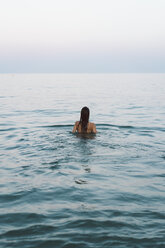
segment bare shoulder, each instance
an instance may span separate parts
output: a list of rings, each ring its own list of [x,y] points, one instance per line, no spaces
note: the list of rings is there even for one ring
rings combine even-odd
[[[95,124],[90,122],[89,125],[90,130],[94,133],[96,133],[97,132],[96,127],[96,125]]]
[[[77,127],[79,125],[79,121],[76,121],[75,124]]]
[[[89,122],[90,127],[96,126],[95,125],[95,124],[91,122]]]

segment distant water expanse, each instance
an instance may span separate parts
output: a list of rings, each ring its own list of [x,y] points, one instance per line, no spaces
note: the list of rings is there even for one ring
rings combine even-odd
[[[0,74],[0,248],[50,248],[54,247],[63,248],[107,248],[114,247],[118,248],[165,247],[165,74]],[[80,111],[83,106],[88,106],[90,110],[90,121],[95,122],[98,132],[96,136],[86,137],[73,135],[71,131],[75,121],[79,119]]]

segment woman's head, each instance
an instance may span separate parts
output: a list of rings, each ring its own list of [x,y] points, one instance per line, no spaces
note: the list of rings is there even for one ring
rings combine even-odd
[[[81,120],[83,121],[87,121],[88,123],[89,117],[89,108],[87,107],[83,107],[81,110]]]
[[[88,107],[83,107],[81,110],[80,122],[81,124],[82,131],[87,131],[87,127],[89,119],[89,116],[90,112]]]

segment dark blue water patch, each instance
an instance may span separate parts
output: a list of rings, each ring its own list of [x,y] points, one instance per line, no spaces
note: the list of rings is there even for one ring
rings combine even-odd
[[[131,214],[132,218],[140,218],[145,219],[143,220],[147,223],[145,224],[150,224],[146,222],[148,218],[149,220],[150,218],[154,221],[160,222],[158,221],[160,220],[161,222],[164,218],[165,220],[165,213],[163,212],[161,212],[153,210],[147,210],[147,209],[140,212],[132,212]],[[126,216],[130,216],[130,211],[129,213],[128,211]]]
[[[31,237],[45,234],[45,233],[49,232],[50,235],[50,232],[53,232],[58,228],[50,225],[45,225],[39,224],[41,225],[37,224],[39,225],[32,225],[28,227],[24,228],[15,229],[10,231],[8,231],[5,233],[0,235],[0,238],[7,238],[9,239],[15,237],[13,238],[19,237],[17,238],[27,237]]]
[[[76,187],[71,185],[68,189],[68,185],[66,185],[66,175],[63,176],[63,175],[59,173],[56,175],[60,177],[61,178],[57,181],[61,180],[59,181],[65,180],[62,185],[57,187],[55,186],[56,184],[54,186],[50,186],[49,184],[44,182],[42,186],[39,188],[34,188],[27,190],[5,194],[1,194],[0,197],[0,203],[2,208],[5,209],[10,205],[10,207],[23,205],[26,203],[33,205],[40,206],[37,204],[43,204],[47,202],[47,204],[51,202],[51,204],[57,204],[56,199],[58,199],[58,202],[62,201],[65,199],[69,198],[74,201],[75,200],[80,201],[81,197],[80,198],[79,192],[76,191]]]
[[[127,233],[122,235],[120,235],[120,230],[116,230],[116,233],[111,233],[111,227],[109,231],[105,230],[105,231],[101,230],[101,232],[98,232],[94,230],[93,235],[87,228],[88,232],[84,230],[81,232],[77,231],[73,229],[71,233],[70,234],[69,229],[67,234],[61,233],[61,235],[57,234],[56,238],[52,239],[51,245],[54,244],[56,248],[56,240],[57,238],[63,240],[63,245],[62,243],[60,247],[65,248],[88,247],[86,248],[98,247],[96,248],[103,247],[107,248],[112,247],[117,247],[121,248],[128,247],[133,247],[137,248],[144,247],[149,247],[156,244],[163,244],[162,241],[163,241],[163,237],[154,237],[156,236],[149,238],[143,237],[144,235],[138,237],[135,235]],[[46,248],[49,243],[41,241],[38,247],[44,247]],[[158,246],[153,246],[156,247],[160,247]]]
[[[116,201],[120,201],[120,203],[126,204],[126,201],[129,204],[139,204],[139,206],[144,206],[144,204],[151,204],[157,202],[165,202],[165,201],[162,195],[157,195],[156,192],[157,192],[156,190],[154,195],[154,191],[151,195],[152,196],[147,195],[147,193],[143,195],[136,193],[124,192],[120,193],[114,192],[113,197],[112,199]],[[152,192],[150,186],[149,188],[149,192]],[[147,191],[147,186],[146,188],[146,193]]]
[[[10,203],[14,201],[16,201],[23,197],[25,194],[26,196],[26,192],[22,191],[20,192],[18,192],[11,194],[12,193],[8,194],[0,194],[0,203],[4,203],[2,204],[6,203],[9,203],[10,201]]]
[[[64,238],[62,239],[57,239],[55,234],[51,239],[51,237],[46,239],[47,238],[43,238],[44,236],[43,234],[42,237],[35,237],[34,239],[26,238],[25,237],[21,239],[21,238],[16,241],[18,242],[8,240],[7,242],[5,238],[1,243],[2,243],[3,247],[8,248],[19,248],[17,247],[30,248],[49,248],[56,247],[60,248],[64,247]]]
[[[104,231],[103,230],[110,228],[113,228],[114,230],[114,231],[119,228],[120,228],[120,230],[128,228],[135,228],[135,224],[133,223],[131,223],[114,220],[108,219],[110,220],[105,220],[105,219],[100,217],[92,218],[88,218],[82,217],[84,218],[79,217],[78,219],[74,221],[75,220],[70,221],[72,220],[66,221],[68,222],[63,224],[63,226],[69,230],[70,229],[83,230],[87,229],[89,233],[92,228],[93,231],[94,229],[96,233],[100,233]]]
[[[24,204],[24,202],[33,202],[33,200],[40,201],[41,201],[46,198],[47,199],[49,197],[50,193],[49,194],[45,194],[45,192],[40,189],[35,188],[31,188],[33,189],[24,190],[6,194],[0,194],[0,203],[3,204],[2,206],[6,207],[9,203],[11,206],[19,204]],[[41,196],[42,194],[42,198]]]
[[[22,224],[25,226],[30,224],[33,223],[39,223],[44,221],[46,217],[45,215],[36,213],[31,213],[21,212],[23,213],[18,212],[16,213],[14,213],[0,214],[0,222],[2,226],[12,226],[17,227],[22,226]],[[23,219],[23,223],[22,222]]]

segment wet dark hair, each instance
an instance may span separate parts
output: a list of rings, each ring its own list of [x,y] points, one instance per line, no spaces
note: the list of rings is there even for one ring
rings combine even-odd
[[[81,131],[83,132],[87,132],[87,127],[89,119],[89,116],[90,112],[88,107],[83,107],[81,110],[80,122],[79,123],[81,126]]]

